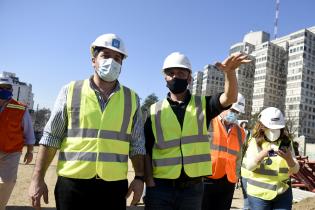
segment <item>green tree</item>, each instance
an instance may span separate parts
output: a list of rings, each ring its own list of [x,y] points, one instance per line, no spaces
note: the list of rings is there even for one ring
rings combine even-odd
[[[44,108],[36,110],[32,114],[33,126],[35,132],[42,132],[44,128],[44,127],[47,122],[49,118],[51,113],[50,109]]]
[[[150,106],[158,101],[158,97],[153,93],[149,95],[145,98],[145,99],[141,106],[141,108],[143,119],[144,121],[147,117],[147,116],[149,113]]]
[[[258,119],[259,113],[256,113],[252,115],[251,116],[248,123],[248,127],[249,129],[253,129]]]

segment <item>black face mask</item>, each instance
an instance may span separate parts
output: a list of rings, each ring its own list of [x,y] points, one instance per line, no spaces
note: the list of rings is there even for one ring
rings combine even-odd
[[[173,94],[176,94],[184,92],[187,89],[188,83],[187,79],[181,79],[175,78],[170,81],[167,81],[167,85],[166,85]]]

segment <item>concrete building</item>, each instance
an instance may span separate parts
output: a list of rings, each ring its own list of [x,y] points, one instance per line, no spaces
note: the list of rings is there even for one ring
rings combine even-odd
[[[198,71],[196,72],[192,75],[192,79],[193,78],[191,85],[190,84],[190,89],[192,94],[200,96],[201,94],[203,78],[203,73],[204,72]]]
[[[238,81],[238,91],[244,96],[245,100],[245,113],[240,115],[240,119],[243,120],[249,120],[251,117],[252,107],[253,93],[254,79],[253,81],[255,69],[255,62],[251,62],[251,63],[245,65],[241,65],[237,70],[236,73]],[[248,55],[251,60],[255,61],[255,57],[250,54],[255,50],[255,45],[249,44],[251,43],[246,42],[245,37],[244,39],[245,41],[238,43],[234,45],[230,48],[230,55],[234,53],[241,52]],[[262,41],[258,41],[263,37],[259,37],[264,33],[258,34],[260,33],[256,33],[257,36],[255,40],[252,36],[250,41],[257,43],[258,42],[260,43]]]
[[[280,110],[284,110],[285,104],[286,73],[286,66],[287,58],[285,49],[274,44],[268,41],[264,43],[257,45],[255,49],[252,54],[255,58],[255,63],[254,84],[252,106],[252,114],[259,113],[262,109],[270,106],[279,108]]]
[[[274,40],[270,40],[269,34],[261,31],[248,33],[244,37],[243,42],[237,43],[231,46],[229,53],[242,52],[248,55],[254,61],[250,64],[242,65],[237,71],[239,90],[244,96],[246,100],[246,114],[241,116],[241,119],[249,119],[251,115],[258,113],[264,108],[272,106],[279,108],[284,112],[287,120],[291,122],[290,132],[294,132],[296,136],[305,136],[306,142],[315,142],[315,26],[309,28],[300,30]],[[206,67],[203,73],[203,83],[198,85],[203,95],[212,95],[213,86],[206,84],[212,84],[208,78],[216,78],[216,71],[206,71]],[[225,83],[222,79],[222,88]]]
[[[13,98],[22,103],[26,105],[31,110],[33,109],[34,103],[34,95],[32,92],[32,85],[24,82],[19,81],[19,79],[20,78],[16,77],[15,73],[8,72],[2,71],[4,72],[0,73],[0,78],[6,79],[10,80],[13,84]]]
[[[203,71],[202,88],[201,92],[203,96],[204,95],[208,96],[213,95],[217,93],[225,91],[224,90],[224,74],[218,69],[213,65],[212,65],[209,64],[205,66]]]
[[[285,48],[288,54],[287,63],[287,76],[286,81],[287,85],[286,89],[285,108],[285,112],[286,118],[289,118],[293,122],[292,129],[296,134],[298,136],[305,136],[306,142],[315,142],[315,26],[310,28],[297,31],[288,35],[272,41],[274,43]]]
[[[202,71],[198,71],[193,74],[193,79],[192,83],[190,87],[192,94],[197,95],[204,95],[208,96],[221,92],[223,92],[224,88],[224,74],[213,65],[207,64],[209,65],[205,65],[203,70]]]

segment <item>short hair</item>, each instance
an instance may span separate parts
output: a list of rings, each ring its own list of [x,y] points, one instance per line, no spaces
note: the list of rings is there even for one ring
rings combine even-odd
[[[243,120],[240,124],[241,128],[243,125],[244,124],[248,125],[248,122],[244,121]]]
[[[96,58],[100,52],[104,49],[106,48],[103,47],[95,46],[93,52],[93,57]]]

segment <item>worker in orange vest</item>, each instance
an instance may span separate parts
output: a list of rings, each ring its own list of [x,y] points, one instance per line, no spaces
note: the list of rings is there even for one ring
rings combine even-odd
[[[30,115],[25,105],[17,101],[12,98],[13,86],[12,79],[7,77],[1,77],[0,80],[0,210],[5,210],[7,204],[17,179],[17,172],[22,149],[25,144],[28,147],[24,157],[24,163],[28,164],[33,160],[33,145],[35,142],[34,132]]]
[[[209,129],[211,145],[212,175],[204,179],[204,193],[203,197],[202,210],[208,210],[212,209],[219,210],[229,210],[232,202],[235,186],[238,181],[241,164],[241,156],[242,146],[245,139],[245,130],[238,125],[238,117],[239,113],[244,113],[245,107],[245,99],[239,92],[237,102],[233,104],[229,110],[223,112],[211,121],[211,125]]]

